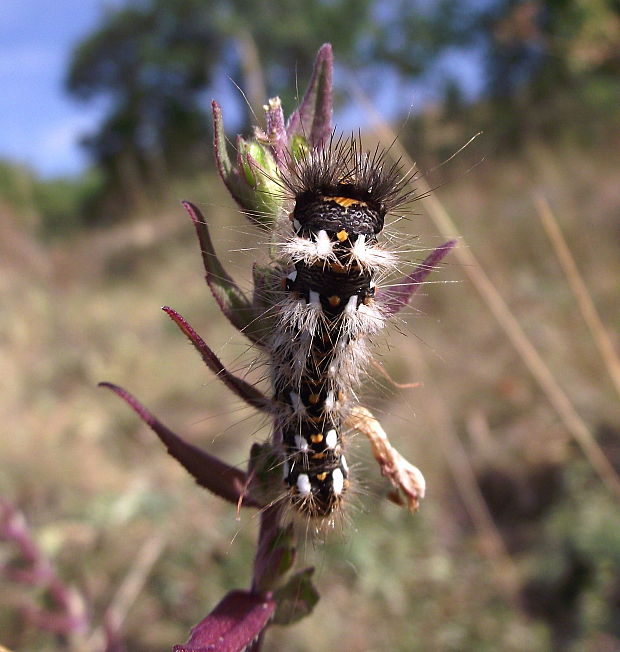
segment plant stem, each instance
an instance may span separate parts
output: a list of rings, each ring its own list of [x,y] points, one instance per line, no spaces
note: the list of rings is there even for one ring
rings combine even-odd
[[[272,581],[278,577],[278,566],[284,549],[277,547],[277,540],[282,532],[280,526],[282,511],[280,502],[267,506],[261,513],[256,555],[254,561],[253,576],[251,590],[255,592],[264,592],[272,589]],[[249,652],[259,652],[262,646],[265,630],[263,630],[249,649]]]

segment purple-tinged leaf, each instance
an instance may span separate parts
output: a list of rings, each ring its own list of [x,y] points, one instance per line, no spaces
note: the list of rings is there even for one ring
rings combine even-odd
[[[253,289],[253,305],[255,312],[259,313],[269,309],[269,303],[266,299],[266,293],[268,286],[267,279],[273,270],[271,268],[254,263],[252,267]]]
[[[286,165],[288,145],[288,138],[286,130],[285,121],[280,99],[279,97],[268,99],[268,103],[265,107],[267,130],[267,138],[273,152],[276,163],[279,168],[283,169]]]
[[[215,100],[212,103],[212,111],[214,134],[214,151],[217,168],[225,184],[228,185],[227,180],[233,173],[233,168],[228,155],[221,108]]]
[[[270,594],[255,593],[246,591],[233,591],[226,595],[210,614],[199,623],[192,628],[189,640],[183,645],[175,645],[172,652],[241,652],[253,643],[270,622],[276,609],[276,604]]]
[[[320,598],[319,594],[311,580],[315,568],[307,568],[293,575],[285,585],[274,592],[274,598],[277,604],[277,608],[273,620],[274,624],[289,625],[299,621],[310,614]]]
[[[170,307],[165,306],[162,308],[186,336],[200,354],[207,367],[235,394],[250,405],[262,411],[270,412],[272,403],[270,399],[245,381],[228,372],[219,359],[185,319],[178,313]]]
[[[249,219],[258,225],[271,227],[280,212],[282,200],[282,193],[280,185],[277,180],[277,163],[268,135],[257,129],[254,138],[247,140],[237,135],[236,146],[237,156],[234,166],[229,158],[223,124],[222,112],[215,100],[212,104],[214,136],[214,150],[217,169],[228,190]]]
[[[333,95],[332,90],[333,66],[333,56],[331,44],[324,44],[319,50],[316,57],[312,76],[308,88],[298,109],[290,116],[287,126],[287,132],[289,143],[296,137],[300,136],[307,140],[312,148],[319,148],[328,140],[332,133]]]
[[[430,273],[436,268],[439,263],[456,244],[456,240],[452,240],[445,243],[433,251],[411,274],[396,282],[389,292],[378,293],[377,301],[381,306],[383,311],[389,316],[393,316],[406,306],[412,296]]]
[[[253,444],[251,448],[247,474],[250,481],[251,494],[260,502],[265,505],[276,504],[282,495],[282,460],[278,448],[272,443],[268,441]]]
[[[0,539],[12,544],[17,548],[19,564],[13,565],[9,562],[0,564],[0,575],[13,582],[37,589],[41,596],[45,596],[46,607],[42,609],[27,603],[20,607],[23,618],[35,626],[68,637],[84,635],[91,628],[84,599],[76,590],[63,582],[56,573],[50,561],[37,544],[23,514],[10,502],[0,497]],[[10,590],[5,586],[5,593]]]
[[[23,605],[20,609],[22,617],[34,627],[67,637],[74,635],[78,632],[85,633],[85,624],[83,618],[69,615],[59,612],[34,607],[30,605]],[[4,652],[4,648],[0,647],[0,652]]]
[[[163,424],[134,397],[127,391],[111,383],[103,382],[99,386],[108,388],[124,400],[149,427],[155,432],[167,449],[169,454],[173,457],[193,476],[197,483],[218,496],[236,505],[255,507],[261,506],[247,493],[246,474],[240,470],[225,463],[197,447],[186,442]]]
[[[182,201],[183,205],[192,219],[199,239],[206,276],[207,283],[222,312],[237,329],[248,337],[254,344],[258,342],[257,326],[252,305],[223,267],[218,258],[213,245],[207,224],[200,210],[193,204],[187,201]]]
[[[226,139],[225,135],[221,108],[217,102],[213,100],[212,105],[212,110],[214,137],[214,153],[216,164],[219,174],[230,193],[240,206],[245,209],[250,198],[251,192],[245,180],[242,176],[239,168],[232,165],[228,155]]]

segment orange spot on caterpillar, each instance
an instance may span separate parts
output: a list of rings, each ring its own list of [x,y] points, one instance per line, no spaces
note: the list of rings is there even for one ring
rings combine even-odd
[[[328,298],[329,305],[333,307],[337,307],[341,302],[341,298],[337,295],[333,295]]]
[[[309,395],[308,400],[311,404],[317,404],[320,398],[318,394],[314,394],[314,393]]]
[[[337,233],[336,234],[337,239],[341,242],[343,242],[348,239],[348,234],[346,230],[343,229]]]
[[[325,453],[323,452],[319,452],[321,453],[316,453],[312,455],[312,459],[322,459],[325,457]]]
[[[366,202],[348,197],[340,196],[324,196],[320,198],[324,201],[332,201],[345,208],[347,208],[352,205],[356,205],[367,206]]]
[[[327,476],[327,472],[323,472],[319,474],[317,474],[316,479],[322,482],[323,481],[325,480]]]
[[[313,443],[320,443],[323,439],[323,434],[321,433],[314,433],[316,434],[312,434],[310,438],[312,442]]]

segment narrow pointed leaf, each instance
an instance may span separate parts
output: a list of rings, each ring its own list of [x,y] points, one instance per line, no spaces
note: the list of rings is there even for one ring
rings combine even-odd
[[[268,141],[272,149],[277,166],[282,169],[285,165],[287,154],[288,144],[288,140],[283,112],[279,96],[268,100],[268,104],[264,106],[266,114],[267,134]]]
[[[210,614],[199,623],[193,627],[188,641],[183,645],[175,645],[172,652],[240,652],[248,647],[260,634],[270,622],[275,611],[276,603],[269,594],[254,593],[246,591],[233,591],[226,595]]]
[[[333,70],[333,56],[331,44],[324,44],[319,50],[315,62],[312,76],[307,90],[299,107],[290,117],[287,127],[289,142],[297,136],[301,136],[308,140],[312,147],[320,147],[325,143],[332,133],[333,96],[332,88]]]
[[[273,306],[277,304],[281,297],[281,286],[282,272],[270,266],[263,265],[259,265],[255,263],[252,268],[253,286],[253,306],[256,315],[260,315],[261,326],[264,332],[273,332],[277,319],[276,313]]]
[[[270,504],[275,503],[282,493],[282,460],[277,448],[270,441],[252,444],[248,466],[248,476],[250,480],[251,492],[262,504]]]
[[[169,454],[173,457],[193,476],[197,483],[218,496],[236,505],[241,503],[245,506],[258,507],[258,503],[247,493],[247,487],[246,474],[240,470],[225,463],[197,447],[186,442],[162,423],[135,398],[127,391],[111,383],[103,382],[98,385],[110,389],[126,402],[147,425],[155,432],[167,449]]]
[[[247,140],[238,135],[236,143],[237,159],[234,166],[229,157],[223,125],[222,112],[215,100],[212,104],[214,137],[214,150],[217,169],[228,190],[249,219],[262,226],[270,226],[279,213],[282,192],[279,183],[275,181],[277,174],[277,165],[274,151],[267,135],[258,130],[253,139]]]
[[[273,620],[274,624],[285,625],[289,625],[299,621],[310,614],[318,602],[320,597],[318,592],[311,581],[312,576],[314,572],[314,568],[307,568],[291,577],[289,581],[282,587],[274,592],[274,598],[277,604],[277,608]]]
[[[219,359],[185,319],[172,308],[166,306],[162,308],[192,343],[209,369],[234,393],[240,398],[252,406],[262,411],[270,412],[271,407],[271,400],[247,382],[228,372]]]
[[[409,275],[400,280],[390,289],[389,294],[385,292],[378,294],[377,300],[381,305],[382,309],[390,316],[394,315],[407,305],[410,299],[426,278],[437,266],[447,254],[456,244],[456,240],[452,240],[445,243],[436,249]]]
[[[200,210],[193,204],[187,201],[181,202],[193,221],[200,243],[207,283],[221,310],[233,325],[253,342],[258,342],[257,326],[251,303],[224,269],[217,256],[212,242],[207,224]]]
[[[241,176],[238,168],[231,163],[228,153],[221,108],[217,102],[213,100],[212,105],[212,113],[214,137],[214,154],[217,168],[221,178],[231,194],[243,209],[249,196],[249,189],[245,181]]]
[[[215,100],[212,103],[212,111],[214,134],[214,150],[217,168],[225,184],[228,177],[232,174],[233,168],[228,155],[221,108]]]

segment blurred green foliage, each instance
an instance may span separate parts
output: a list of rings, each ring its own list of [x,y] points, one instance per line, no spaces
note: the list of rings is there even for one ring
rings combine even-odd
[[[88,208],[101,189],[103,176],[98,168],[90,168],[78,176],[42,179],[25,166],[4,160],[0,160],[0,202],[34,224],[39,235],[44,238],[67,236],[89,224]]]

